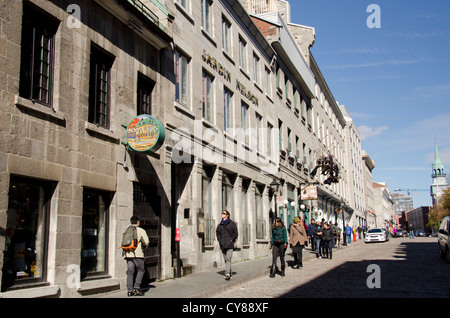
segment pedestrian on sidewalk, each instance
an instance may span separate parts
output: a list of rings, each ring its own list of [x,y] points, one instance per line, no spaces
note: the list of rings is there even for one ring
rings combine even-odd
[[[275,276],[277,260],[278,256],[280,257],[281,267],[281,276],[285,276],[285,264],[284,253],[288,243],[286,227],[284,225],[280,217],[277,217],[273,225],[272,230],[272,236],[271,241],[269,247],[272,248],[272,264],[270,270],[270,274],[269,276],[273,278]]]
[[[148,247],[149,243],[149,239],[147,234],[145,230],[139,227],[140,225],[140,220],[138,216],[135,215],[130,218],[131,227],[136,227],[136,236],[138,244],[135,250],[130,252],[125,252],[124,257],[127,262],[127,269],[126,273],[127,277],[127,296],[143,296],[143,293],[140,288],[145,271],[144,260],[144,250]]]
[[[316,257],[318,258],[322,258],[321,247],[322,228],[321,222],[318,220],[317,220],[313,231],[314,235],[314,239],[316,246],[316,253],[317,253]]]
[[[360,225],[357,227],[358,237],[360,239],[362,239],[362,227]]]
[[[230,219],[230,212],[224,209],[221,215],[222,219],[218,226],[217,225],[216,234],[219,244],[221,250],[224,258],[225,264],[225,280],[230,280],[232,276],[231,266],[231,262],[233,251],[235,248],[235,243],[238,236],[238,231],[235,222]]]
[[[348,222],[345,228],[345,232],[347,239],[347,243],[350,244],[351,242],[352,229],[349,225]]]
[[[307,229],[307,233],[311,248],[312,251],[315,251],[314,233],[313,230],[314,232],[315,223],[315,219],[312,219],[310,224],[309,224]]]
[[[304,227],[304,223],[300,222],[298,216],[294,217],[294,218],[290,228],[290,234],[289,241],[293,248],[294,262],[292,268],[298,269],[302,268],[302,251],[306,242],[308,238]]]
[[[324,249],[324,255],[322,256],[332,259],[332,252],[334,236],[334,232],[328,222],[324,222],[322,233],[322,238]]]

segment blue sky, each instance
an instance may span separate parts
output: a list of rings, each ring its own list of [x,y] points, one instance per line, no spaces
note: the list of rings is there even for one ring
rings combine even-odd
[[[432,205],[429,190],[431,183],[431,165],[434,160],[434,148],[436,139],[441,161],[445,163],[446,173],[450,173],[450,1],[444,0],[389,0],[385,1],[339,0],[291,0],[291,23],[315,27],[316,39],[311,50],[336,100],[347,108],[361,134],[363,148],[375,162],[372,179],[376,182],[386,182],[392,193],[396,188],[426,190],[413,192],[414,207]],[[381,28],[368,28],[366,21],[374,11],[366,12],[369,4],[377,4],[380,9]]]

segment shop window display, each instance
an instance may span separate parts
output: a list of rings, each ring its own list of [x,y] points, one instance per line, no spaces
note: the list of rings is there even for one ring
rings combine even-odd
[[[107,269],[106,265],[107,253],[107,218],[110,200],[110,194],[105,192],[97,191],[88,189],[84,189],[83,198],[82,234],[81,264],[80,268],[81,272],[81,280],[88,276],[102,274],[106,273]]]
[[[10,181],[9,196],[7,215],[7,223],[5,233],[5,244],[2,275],[2,292],[3,292],[14,286],[37,283],[45,281],[48,226],[48,217],[52,187],[50,183],[23,178],[19,178],[12,176]]]

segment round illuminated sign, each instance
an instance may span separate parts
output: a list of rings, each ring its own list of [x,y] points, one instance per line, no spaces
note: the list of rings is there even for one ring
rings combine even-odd
[[[139,152],[154,152],[158,150],[162,145],[164,141],[165,137],[165,131],[163,126],[161,122],[154,118],[153,116],[144,114],[136,117],[131,121],[127,127],[126,132],[126,137],[128,146],[132,149]]]

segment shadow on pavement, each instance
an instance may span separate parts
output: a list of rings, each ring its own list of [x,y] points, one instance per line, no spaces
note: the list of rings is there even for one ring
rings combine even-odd
[[[370,260],[351,262],[347,262],[331,270],[317,278],[305,284],[299,286],[280,296],[280,298],[386,298],[394,297],[399,298],[405,297],[410,298],[433,298],[450,297],[450,266],[439,255],[437,242],[429,242],[407,241],[400,244],[393,255],[388,256],[392,259]],[[368,267],[373,264],[378,265],[378,271]],[[375,283],[379,282],[379,288]],[[369,289],[368,285],[374,287]]]

